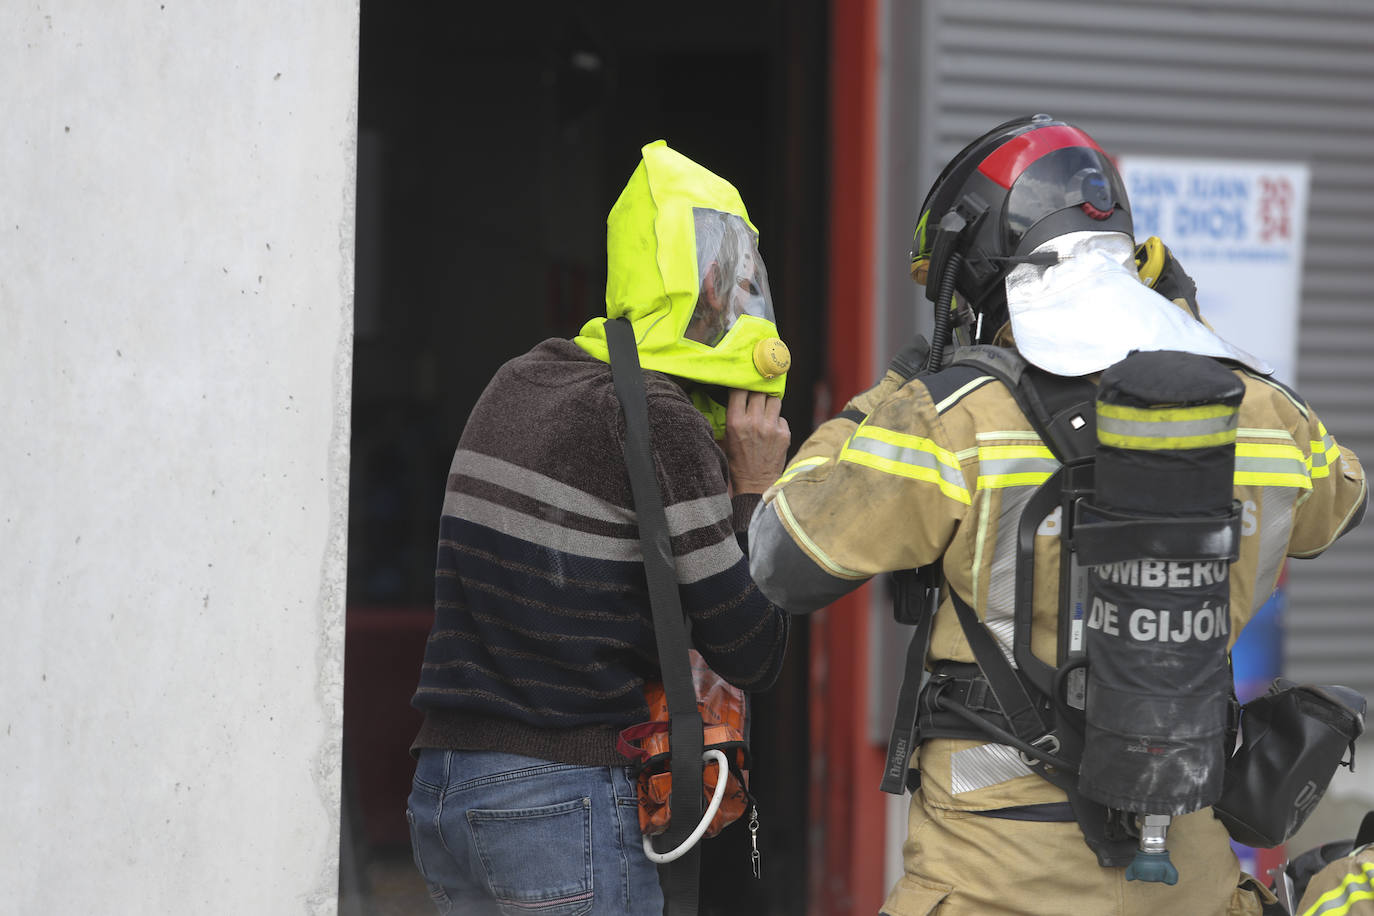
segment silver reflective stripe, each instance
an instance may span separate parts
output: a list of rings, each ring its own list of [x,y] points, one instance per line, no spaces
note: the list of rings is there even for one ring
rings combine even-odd
[[[1300,457],[1289,458],[1273,456],[1253,456],[1237,454],[1235,465],[1235,474],[1283,474],[1306,480],[1308,476],[1306,465]],[[1298,481],[1294,482],[1301,485]]]
[[[951,754],[950,792],[957,795],[993,786],[1013,779],[1032,774],[1031,770],[1022,763],[1017,752],[1009,747],[997,744],[984,744],[975,747],[956,751]]]
[[[1325,469],[1329,463],[1329,456],[1335,446],[1335,441],[1333,437],[1326,433],[1321,441],[1320,446],[1320,450],[1314,450],[1311,460],[1311,466],[1314,472],[1320,469]],[[1319,474],[1314,474],[1314,476],[1324,476]]]
[[[1059,467],[1059,462],[1051,457],[1019,457],[1015,458],[1003,458],[981,459],[979,463],[979,477],[993,477],[1027,473],[1053,474]]]
[[[996,524],[996,535],[989,571],[989,582],[985,608],[985,620],[1007,657],[1015,665],[1013,654],[1017,536],[1019,522],[1025,505],[1036,490],[1036,486],[1002,488],[998,492],[1001,496],[1000,514]]]
[[[1015,629],[1015,621],[1013,616],[997,617],[986,622],[987,629],[991,632],[1003,654],[1013,668],[1018,667],[1013,652]]]
[[[1190,438],[1213,435],[1237,428],[1239,413],[1233,412],[1224,416],[1189,420],[1161,421],[1141,421],[1098,415],[1097,426],[1102,431],[1121,436],[1147,438]]]
[[[1253,610],[1257,610],[1269,597],[1276,586],[1281,566],[1286,555],[1292,528],[1292,514],[1295,500],[1300,491],[1289,487],[1264,487],[1259,489],[1260,536],[1257,568],[1252,597]]]
[[[865,434],[868,428],[862,426],[852,437],[846,447],[848,450],[859,451],[889,461],[934,471],[947,484],[961,491],[966,491],[966,482],[960,468],[950,466],[939,460],[935,454],[929,451],[897,445]]]

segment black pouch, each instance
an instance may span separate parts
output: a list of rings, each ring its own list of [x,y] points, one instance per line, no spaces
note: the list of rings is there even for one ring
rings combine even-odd
[[[1298,685],[1278,677],[1265,695],[1241,706],[1240,744],[1227,763],[1222,798],[1213,806],[1216,814],[1235,841],[1256,848],[1270,848],[1284,842],[1300,828],[1324,793],[1338,765],[1354,766],[1354,743],[1364,730],[1365,700],[1358,692],[1341,686]]]

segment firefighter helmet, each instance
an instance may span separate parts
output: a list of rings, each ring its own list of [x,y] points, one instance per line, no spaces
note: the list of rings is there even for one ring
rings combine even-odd
[[[1074,231],[1133,232],[1125,186],[1110,159],[1085,131],[1043,113],[1004,122],[969,144],[946,165],[926,195],[916,227],[911,254],[911,272],[916,282],[926,284],[928,298],[937,304],[937,332],[948,319],[939,313],[952,308],[954,293],[977,321],[973,342],[987,342],[1007,318],[1003,281],[1015,263],[1038,263],[1030,254],[1046,241]]]

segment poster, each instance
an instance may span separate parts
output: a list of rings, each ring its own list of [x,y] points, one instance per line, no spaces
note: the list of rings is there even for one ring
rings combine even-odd
[[[1274,376],[1287,384],[1295,384],[1298,318],[1309,181],[1308,165],[1297,162],[1275,162],[1127,155],[1117,160],[1131,204],[1136,239],[1159,235],[1198,285],[1199,309],[1215,330],[1230,342],[1267,361],[1275,369]]]

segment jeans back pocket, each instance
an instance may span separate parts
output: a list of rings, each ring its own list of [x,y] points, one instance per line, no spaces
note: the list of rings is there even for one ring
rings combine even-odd
[[[491,889],[503,912],[515,916],[536,911],[542,916],[574,916],[588,912],[593,904],[591,824],[591,800],[584,797],[557,804],[521,809],[472,809],[467,812],[469,827]]]

